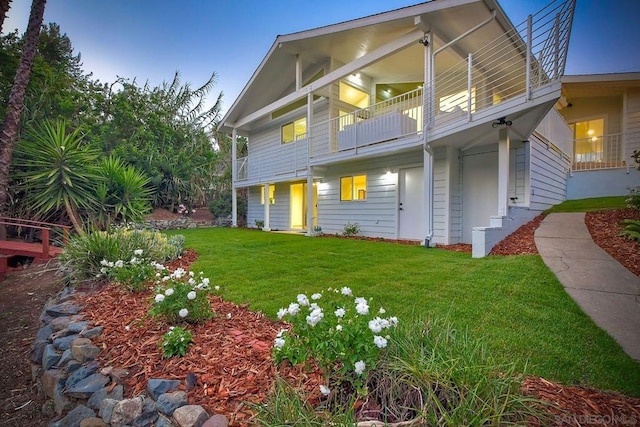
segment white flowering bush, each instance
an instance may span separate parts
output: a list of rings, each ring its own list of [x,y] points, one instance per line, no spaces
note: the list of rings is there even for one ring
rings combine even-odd
[[[193,340],[191,332],[181,327],[177,327],[171,326],[168,332],[163,335],[162,338],[158,344],[162,351],[164,358],[169,358],[175,356],[185,356],[188,347]]]
[[[361,297],[354,298],[350,288],[344,287],[340,289],[332,289],[311,295],[300,294],[288,307],[281,308],[277,314],[278,318],[290,323],[292,329],[280,331],[273,342],[273,355],[277,364],[286,359],[294,365],[314,358],[323,371],[327,384],[322,386],[320,391],[325,396],[331,394],[331,387],[345,381],[351,384],[360,393],[366,392],[367,371],[375,369],[380,350],[386,347],[392,331],[398,324],[397,317],[384,317],[386,312],[381,306],[375,311],[371,306],[371,301]]]
[[[185,322],[196,323],[201,322],[214,316],[208,298],[208,294],[220,290],[219,286],[211,287],[209,279],[203,276],[202,271],[197,275],[193,272],[189,272],[179,267],[172,273],[163,275],[166,271],[156,273],[157,277],[154,297],[152,303],[153,307],[150,311],[150,316],[163,318],[170,323]]]
[[[106,278],[112,282],[123,286],[132,291],[139,291],[147,288],[147,283],[155,277],[155,273],[159,270],[163,270],[165,267],[144,256],[144,249],[135,249],[132,257],[128,260],[122,260],[110,261],[106,259],[101,260],[100,274],[97,275],[98,278]]]

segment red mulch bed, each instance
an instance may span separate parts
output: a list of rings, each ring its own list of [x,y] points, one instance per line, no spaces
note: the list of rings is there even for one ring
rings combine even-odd
[[[640,425],[640,399],[628,397],[614,393],[607,393],[583,387],[567,387],[536,377],[528,377],[523,383],[522,389],[527,394],[554,405],[547,408],[552,415],[552,425],[577,427],[586,426],[611,426],[622,425],[633,426]]]
[[[197,382],[195,387],[187,391],[190,404],[202,405],[209,414],[223,414],[228,417],[231,425],[245,425],[253,414],[247,403],[258,403],[264,401],[272,387],[277,371],[271,358],[271,347],[274,339],[284,323],[271,321],[262,314],[212,296],[210,301],[216,317],[200,325],[185,325],[193,333],[194,341],[185,357],[164,359],[158,346],[161,336],[168,331],[169,325],[150,318],[147,314],[154,295],[152,291],[132,293],[116,286],[108,285],[99,292],[86,297],[84,311],[90,314],[93,324],[104,326],[104,332],[94,341],[102,350],[98,358],[101,366],[125,369],[129,374],[122,378],[126,395],[132,397],[144,392],[149,378],[177,379],[183,381],[181,389],[186,390],[186,376],[190,373],[196,375]],[[305,390],[315,399],[320,399],[319,385],[323,383],[321,375],[317,369],[306,371],[300,366],[296,368],[286,367],[278,369],[279,374]],[[186,268],[198,257],[194,251],[188,250],[182,259],[167,266],[172,270],[178,267]]]
[[[515,255],[538,254],[537,248],[535,244],[534,237],[535,230],[536,230],[546,215],[541,214],[519,228],[496,245],[489,254],[492,255]]]
[[[629,219],[640,220],[640,210],[636,209],[627,208],[625,209],[607,210],[603,211],[587,212],[585,222],[596,244],[597,244],[611,256],[636,275],[640,276],[640,243],[635,241],[629,240],[619,234],[624,229],[620,222],[625,219]]]

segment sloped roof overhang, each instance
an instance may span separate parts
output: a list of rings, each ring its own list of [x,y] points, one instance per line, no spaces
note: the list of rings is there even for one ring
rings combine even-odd
[[[383,55],[372,63],[365,64],[362,69],[375,78],[393,75],[400,81],[421,81],[424,75],[422,45],[417,43],[420,32],[433,31],[433,43],[436,48],[455,38],[491,15],[496,10],[496,20],[473,36],[461,40],[453,49],[458,52],[458,57],[437,56],[436,69],[443,69],[513,27],[511,23],[495,0],[435,0],[433,1],[310,30],[279,36],[221,122],[221,129],[228,133],[235,127],[241,132],[251,130],[251,122],[273,110],[278,100],[285,97],[292,102],[340,78],[335,72],[330,79],[315,82],[311,87],[295,88],[296,58],[300,58],[305,75],[305,79],[333,60],[335,64],[332,71],[336,69],[335,65],[350,64],[378,49],[389,46],[397,50],[390,53],[399,57],[393,61],[380,61]],[[408,43],[392,43],[404,37],[411,39]]]

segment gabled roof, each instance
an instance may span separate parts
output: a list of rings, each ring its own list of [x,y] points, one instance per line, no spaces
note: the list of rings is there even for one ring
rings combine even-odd
[[[435,63],[439,70],[447,68],[464,56],[513,27],[511,23],[495,0],[435,0],[428,2],[309,30],[278,36],[252,76],[221,122],[223,131],[229,131],[238,120],[270,104],[285,95],[295,90],[296,55],[300,55],[304,82],[326,65],[333,66],[346,64],[383,45],[417,28],[425,29],[432,28],[437,38],[433,41],[435,48],[456,37],[490,16],[493,9],[497,12],[495,21],[479,30],[473,37],[468,37],[459,42],[459,55],[443,52]],[[423,81],[423,46],[416,44],[394,55],[394,60],[372,64],[363,71],[373,79],[392,75],[399,81]],[[329,58],[333,58],[334,64],[327,64]]]

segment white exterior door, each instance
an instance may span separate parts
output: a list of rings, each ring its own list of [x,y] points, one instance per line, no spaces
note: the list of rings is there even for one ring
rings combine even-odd
[[[426,220],[424,209],[424,192],[423,167],[414,167],[416,168],[400,169],[398,179],[399,191],[399,204],[398,208],[399,228],[398,234],[400,239],[417,239],[422,240],[425,238]]]
[[[472,228],[479,226],[489,226],[491,216],[497,215],[498,195],[498,156],[497,151],[493,150],[472,154],[464,154],[462,159],[463,231],[463,243],[472,243]]]

